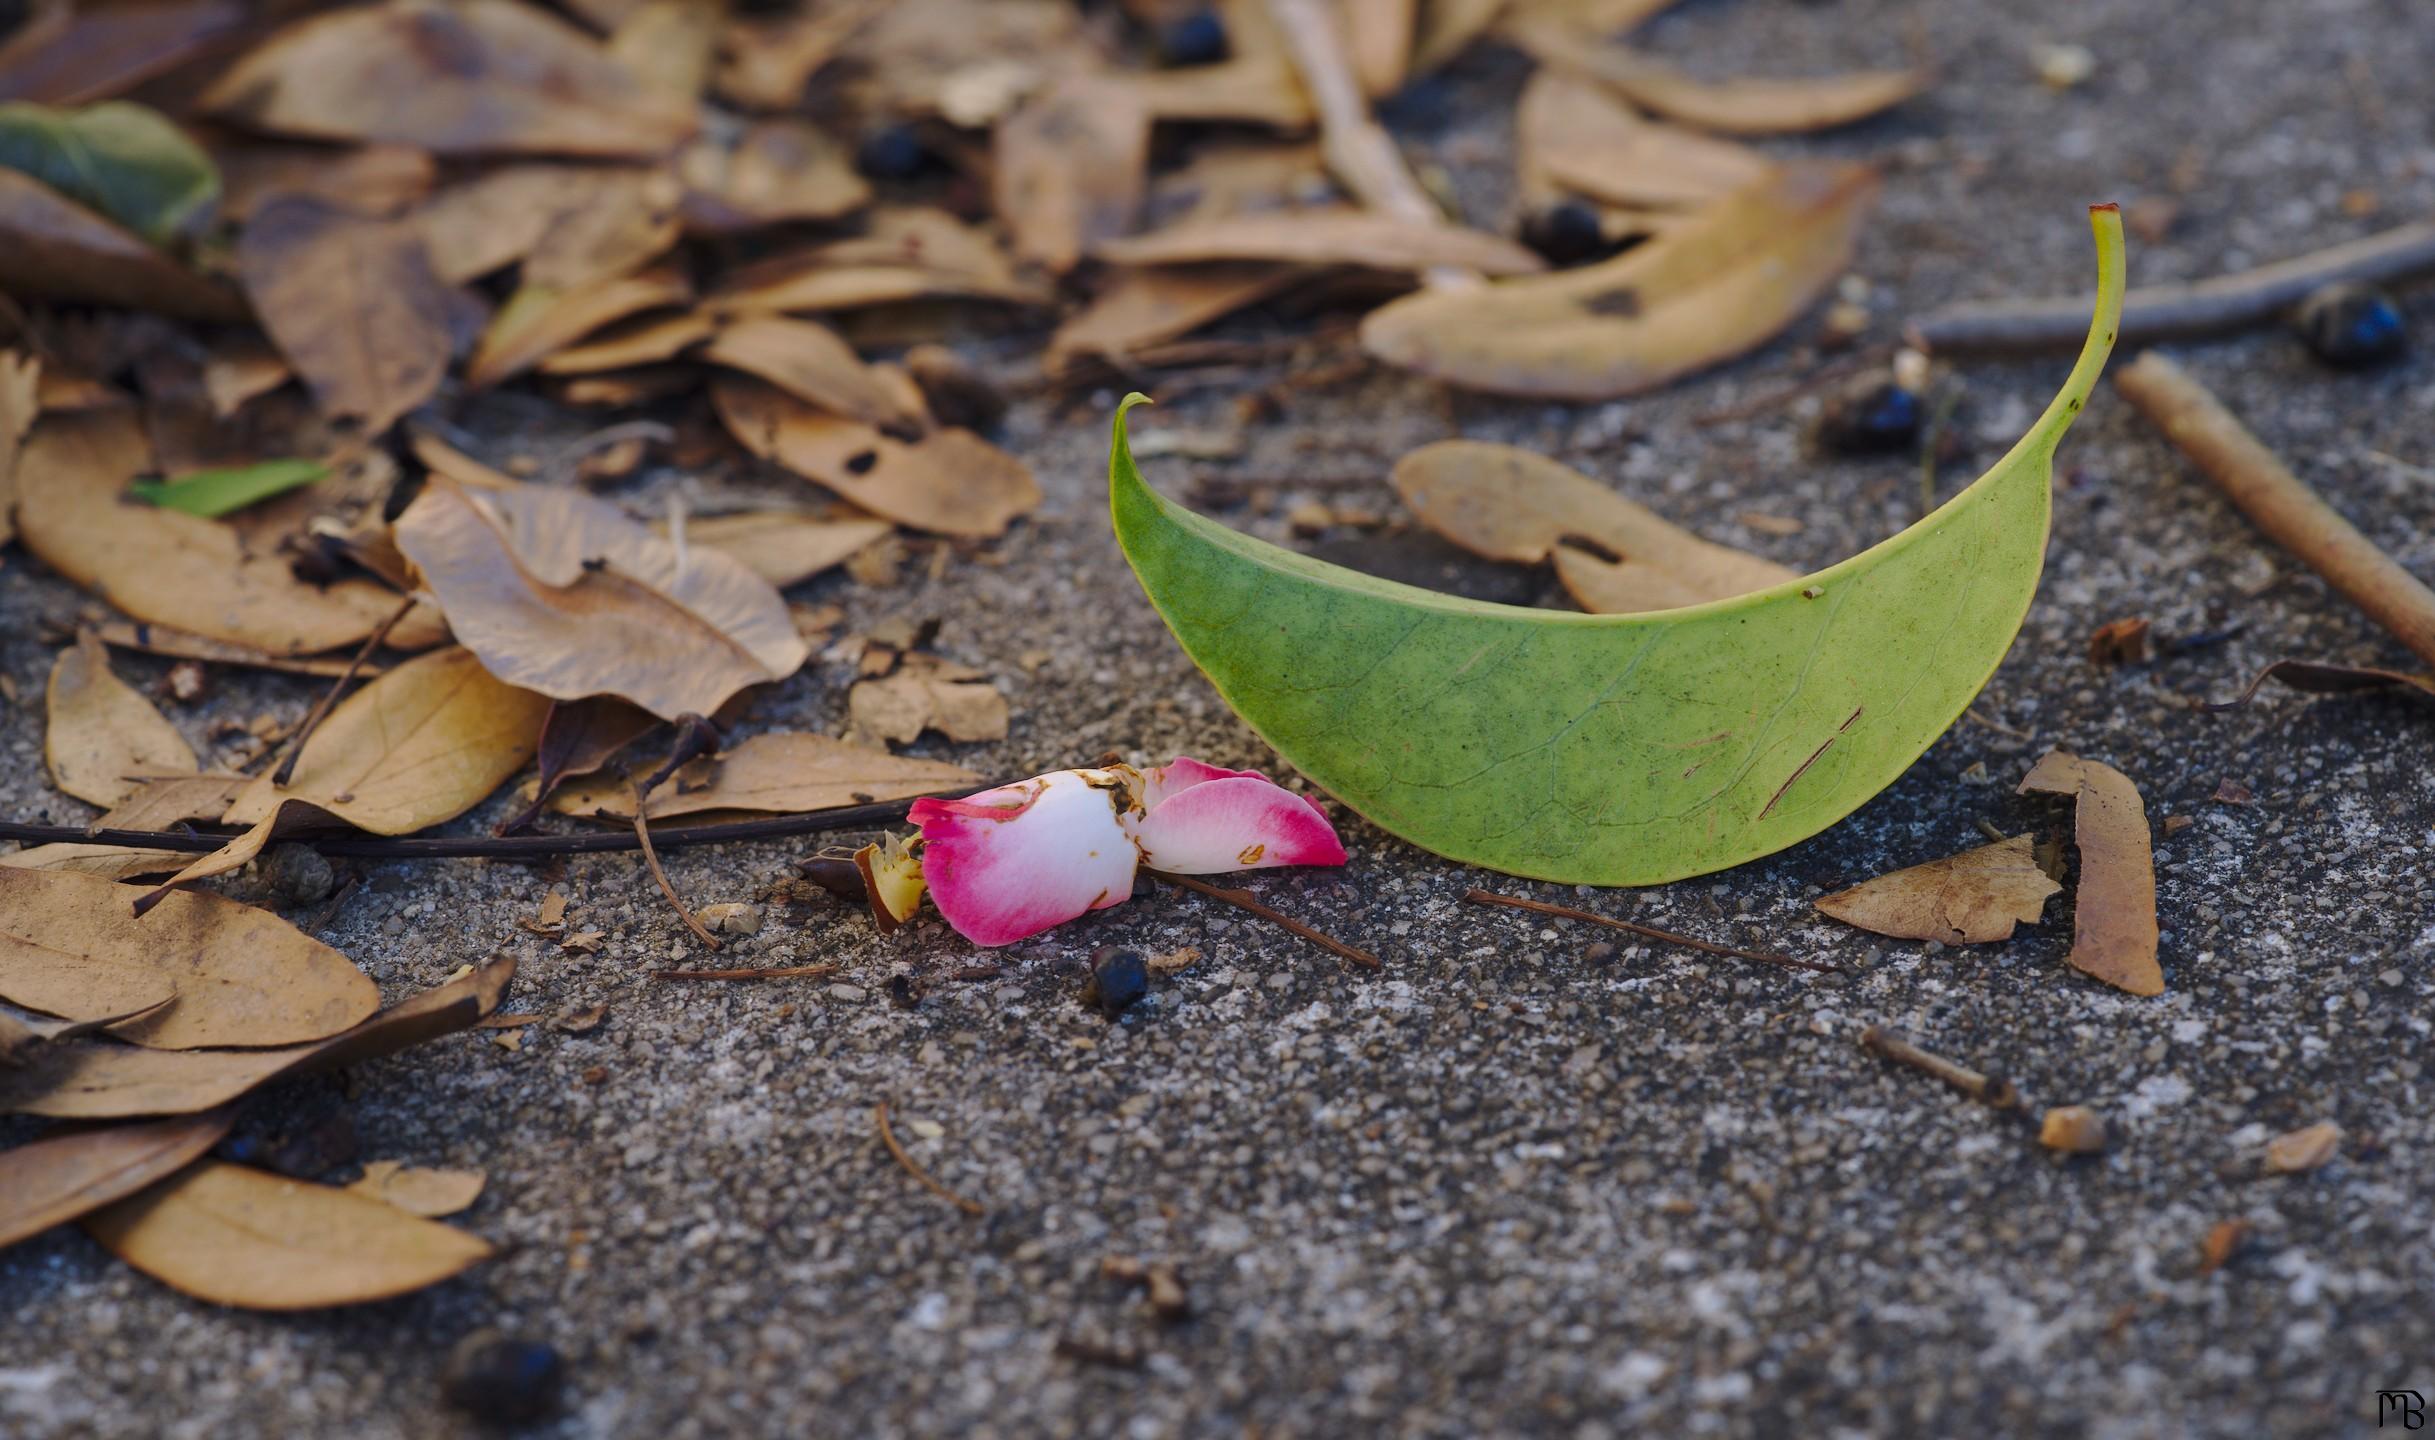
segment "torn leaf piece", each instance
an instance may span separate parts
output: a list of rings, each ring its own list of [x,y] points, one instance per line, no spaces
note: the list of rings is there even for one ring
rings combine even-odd
[[[706,812],[799,813],[960,789],[981,781],[980,774],[952,764],[899,756],[825,736],[798,732],[753,735],[717,757],[692,760],[652,792],[646,814],[653,821]],[[588,783],[571,783],[562,788],[551,806],[560,813],[632,819],[633,789],[623,778],[604,778]]]
[[[724,375],[711,381],[712,400],[725,426],[746,449],[832,491],[874,515],[919,530],[970,538],[993,538],[1040,503],[1043,495],[1027,464],[963,428],[935,426],[909,440],[823,410],[758,379]],[[918,393],[901,371],[882,366],[872,368],[908,394],[908,407],[918,404]]]
[[[1602,42],[1562,19],[1512,25],[1507,33],[1546,64],[1583,73],[1651,112],[1712,132],[1748,136],[1816,131],[1853,123],[1905,102],[1926,88],[1933,76],[1920,69],[1872,71],[1808,78],[1739,78],[1713,82],[1696,79],[1626,46]]]
[[[491,1246],[469,1235],[367,1197],[230,1163],[208,1159],[136,1195],[85,1216],[86,1231],[133,1266],[176,1289],[215,1303],[263,1310],[298,1310],[387,1299],[435,1284],[490,1256]]]
[[[1139,867],[1192,875],[1293,865],[1342,865],[1347,855],[1331,824],[1314,802],[1283,789],[1255,772],[1226,770],[1183,757],[1146,771],[1125,765],[1054,772],[960,800],[917,800],[908,816],[921,829],[923,875],[942,914],[963,936],[982,946],[1004,945],[1129,898]]]
[[[174,1174],[217,1144],[230,1128],[231,1111],[219,1110],[198,1115],[53,1133],[0,1153],[0,1249],[16,1243]]]
[[[80,631],[76,644],[61,651],[53,666],[47,689],[45,757],[54,783],[62,792],[104,807],[117,806],[139,790],[143,777],[195,771],[197,758],[180,734],[150,701],[116,676],[109,666],[106,647],[89,631]]]
[[[2150,833],[2144,805],[2136,788],[2126,775],[2104,764],[2050,750],[2021,782],[2018,793],[2075,796],[2075,838],[2080,857],[2074,943],[2066,961],[2089,975],[2135,995],[2151,996],[2164,992],[2164,981],[2157,958],[2159,939]]]
[[[890,934],[903,925],[919,907],[926,892],[926,882],[920,861],[901,835],[890,833],[854,852],[853,861],[876,926],[881,934]]]
[[[1396,463],[1391,483],[1425,525],[1448,540],[1486,558],[1515,563],[1540,563],[1553,556],[1559,578],[1580,605],[1593,614],[1661,610],[1763,590],[1796,578],[1791,569],[1700,538],[1552,459],[1508,445],[1451,439],[1422,447]],[[1571,542],[1584,540],[1609,553],[1611,559]]]
[[[1005,699],[982,671],[924,652],[905,655],[889,674],[857,681],[847,695],[853,734],[900,744],[912,743],[925,729],[936,729],[954,741],[967,742],[1004,739],[1010,718]]]
[[[368,1161],[362,1177],[346,1188],[351,1193],[366,1196],[423,1218],[436,1219],[455,1214],[471,1206],[486,1187],[486,1175],[483,1171],[412,1167],[393,1160]]]
[[[1986,943],[2010,938],[2017,923],[2037,924],[2042,917],[2045,900],[2063,888],[2040,868],[2033,853],[2032,835],[2023,834],[1953,856],[1886,874],[1813,902],[1819,910],[1839,920],[1882,935],[1955,944]]]

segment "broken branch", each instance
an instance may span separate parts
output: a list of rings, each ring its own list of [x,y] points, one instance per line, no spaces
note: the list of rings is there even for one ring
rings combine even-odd
[[[883,1100],[876,1105],[874,1112],[875,1127],[884,1146],[904,1170],[923,1186],[968,1215],[979,1217],[987,1215],[985,1207],[950,1190],[921,1167],[902,1146],[894,1135],[890,1124],[888,1103]]]
[[[1985,1074],[1921,1048],[1900,1033],[1876,1024],[1865,1028],[1860,1039],[1861,1047],[1887,1060],[1919,1070],[2000,1111],[2019,1111],[2022,1103],[2017,1089],[2005,1078]]]
[[[2126,295],[2118,335],[2122,345],[2215,335],[2269,321],[2322,285],[2339,282],[2381,283],[2409,279],[2435,269],[2435,222],[2417,222],[2349,243],[2239,273],[2187,284],[2133,289]],[[2071,297],[2051,300],[1971,302],[1943,309],[1912,323],[1906,332],[1914,345],[1937,351],[2069,350],[2081,344],[2086,328],[2087,298]]]
[[[1473,888],[1462,899],[1475,904],[1504,906],[1617,929],[1659,942],[1674,944],[1717,955],[1822,973],[1844,973],[1839,965],[1728,946],[1571,907]]]
[[[1333,938],[1258,901],[1247,891],[1224,888],[1190,877],[1153,870],[1148,872],[1156,878],[1234,906],[1277,925],[1318,945],[1341,958],[1370,969],[1383,969],[1382,962],[1374,955]]]
[[[2301,560],[2421,658],[2435,665],[2435,594],[2347,521],[2276,457],[2194,378],[2167,357],[2151,352],[2117,374],[2115,386],[2241,510],[2262,533]]]

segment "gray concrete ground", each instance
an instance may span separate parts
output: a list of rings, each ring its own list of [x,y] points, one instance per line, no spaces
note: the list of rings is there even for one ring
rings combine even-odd
[[[1374,976],[1201,899],[1162,893],[1012,948],[994,983],[940,982],[911,1010],[882,987],[980,958],[935,920],[883,942],[860,915],[819,903],[776,909],[736,963],[840,962],[840,978],[756,987],[648,984],[646,970],[696,952],[629,856],[567,864],[576,925],[609,933],[594,957],[519,932],[553,879],[538,866],[380,866],[325,929],[395,995],[501,946],[524,959],[511,1009],[609,1008],[588,1035],[531,1028],[518,1052],[471,1034],[262,1101],[248,1124],[276,1132],[344,1112],[368,1157],[486,1168],[491,1188],[463,1221],[503,1253],[458,1281],[391,1304],[287,1317],[222,1311],[167,1292],[71,1230],[0,1253],[0,1434],[439,1437],[468,1429],[437,1401],[448,1346],[479,1324],[554,1341],[572,1366],[564,1435],[2301,1435],[2370,1433],[2380,1387],[2435,1391],[2435,1121],[2428,1118],[2430,721],[2394,702],[2268,698],[2235,715],[2188,708],[2289,653],[2393,664],[2408,657],[2251,531],[2108,391],[2067,442],[2045,589],[1978,712],[1848,823],[1773,859],[1643,894],[1507,885],[1707,936],[1850,961],[1856,977],[1788,976],[1457,903],[1477,875],[1347,821],[1348,868],[1262,877],[1259,894],[1386,957]],[[2429,20],[2405,0],[1931,6],[1698,1],[1653,28],[1652,43],[1710,73],[1815,71],[1897,61],[1917,42],[1945,66],[1936,92],[1895,117],[1783,150],[1891,156],[1892,180],[1860,251],[1883,333],[1938,301],[2078,287],[2088,266],[2082,204],[2187,190],[2173,234],[2133,253],[2136,281],[2262,262],[2426,212],[2435,193]],[[1675,391],[1618,406],[1567,407],[1457,398],[1389,373],[1296,393],[1233,464],[1157,461],[1152,482],[1179,491],[1192,473],[1365,475],[1450,430],[1553,452],[1712,535],[1803,566],[1837,559],[1913,518],[1914,466],[1806,456],[1801,406],[1706,429],[1692,418],[1806,374],[1799,338]],[[996,673],[1017,715],[1004,744],[923,749],[1014,775],[1102,752],[1269,764],[1141,604],[1102,519],[1105,395],[1059,413],[1029,402],[1008,426],[1051,498],[996,554],[887,591],[815,582],[860,627],[897,614],[943,618],[942,649]],[[1977,843],[1976,821],[2052,828],[2009,784],[2051,744],[2106,759],[2138,780],[2154,816],[2193,819],[2157,850],[2168,994],[2140,1001],[2069,972],[2067,909],[2009,943],[1960,952],[1872,940],[1808,910],[1818,891]],[[2385,547],[2435,576],[2435,477],[2426,427],[2435,357],[2362,378],[2320,370],[2280,333],[2191,350],[2186,361]],[[2062,1164],[1987,1110],[1856,1048],[1872,1020],[2013,1075],[2036,1101],[2101,1105],[2122,1137],[2109,1155]],[[42,777],[38,616],[71,614],[79,597],[21,557],[0,576],[1,663],[16,683],[0,811],[81,818]],[[1415,137],[1450,139],[1481,222],[1501,203],[1492,158],[1520,69],[1486,60],[1405,111]],[[1203,955],[1113,1026],[1076,1006],[1083,956],[1104,943]],[[2045,401],[2061,363],[1969,365],[1961,424],[1984,461]],[[804,848],[767,843],[671,857],[671,876],[696,901],[753,898]],[[2228,1180],[2222,1167],[2270,1134],[2329,1117],[2350,1131],[2336,1162],[2305,1178]],[[2224,644],[2114,672],[2083,658],[2092,627],[2131,614],[2177,636],[2240,627]],[[837,728],[847,670],[820,662],[777,690],[755,726]],[[1098,1270],[1111,1254],[1175,1261],[1197,1315],[1170,1327]],[[303,682],[230,677],[182,726],[308,706]],[[915,1187],[872,1137],[881,1099],[921,1162],[988,1212],[970,1219]],[[788,492],[783,479],[665,475],[620,493],[717,503]],[[2087,43],[2101,66],[2083,89],[2049,94],[2028,58],[2037,40]],[[1214,426],[1276,367],[1175,398],[1155,422]],[[467,419],[503,455],[553,420],[497,403]],[[2253,1226],[2247,1251],[2203,1275],[2200,1239],[2231,1217]],[[1132,1369],[1060,1353],[1060,1339],[1139,1356]],[[1790,537],[1739,524],[1744,509],[1802,521]],[[2352,189],[2381,197],[2379,220],[2344,213]],[[2222,779],[2250,785],[2254,804],[2212,803]],[[1282,539],[1280,513],[1228,519]]]

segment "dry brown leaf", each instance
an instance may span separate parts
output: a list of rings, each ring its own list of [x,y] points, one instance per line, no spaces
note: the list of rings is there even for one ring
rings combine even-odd
[[[2100,980],[2132,994],[2147,996],[2163,993],[2164,981],[2157,957],[2159,940],[2150,831],[2143,803],[2135,785],[2119,771],[2103,764],[2051,750],[2034,765],[2017,792],[2075,796],[2075,840],[2080,856],[2074,943],[2066,962]]]
[[[76,644],[59,652],[48,681],[45,757],[54,784],[63,792],[106,808],[118,805],[139,789],[138,775],[196,770],[196,756],[177,730],[147,698],[118,678],[109,667],[107,650],[91,632],[80,632]]]
[[[597,184],[622,172],[574,163],[514,162],[499,165],[445,187],[417,209],[412,219],[421,230],[434,273],[446,284],[461,285],[520,261],[533,252],[564,215],[581,207]]]
[[[15,516],[18,492],[17,469],[24,438],[41,411],[41,361],[30,353],[0,350],[0,546],[6,545],[16,535]]]
[[[145,1187],[181,1169],[216,1145],[229,1129],[232,1116],[224,1110],[191,1116],[54,1133],[0,1152],[0,1249],[17,1243]]]
[[[841,3],[770,15],[750,15],[731,20],[715,85],[720,95],[748,108],[778,110],[795,108],[811,75],[835,56],[865,19],[883,7],[889,0],[845,0]]]
[[[434,481],[397,520],[393,533],[460,638],[495,675],[560,701],[617,694],[667,719],[711,714],[746,686],[783,679],[800,667],[808,652],[775,589],[741,563],[715,551],[681,552],[671,542],[630,521],[613,505],[576,492],[527,486],[475,495],[452,482]]]
[[[1986,943],[2010,938],[2017,923],[2036,924],[2041,920],[2046,899],[2063,888],[2039,867],[2032,850],[2032,836],[2026,834],[1884,875],[1814,901],[1818,909],[1834,918],[1880,935],[1953,944]]]
[[[853,736],[904,744],[916,739],[925,729],[934,729],[961,743],[1005,739],[1010,715],[1004,698],[981,671],[925,653],[907,654],[890,674],[856,681],[848,693],[849,723]]]
[[[61,842],[27,847],[0,857],[0,867],[60,872],[91,876],[114,882],[174,873],[190,861],[191,852],[124,848],[118,846],[75,842]]]
[[[111,648],[164,657],[271,670],[283,673],[333,678],[349,671],[347,658],[319,658],[278,655],[255,647],[199,636],[156,623],[105,620],[89,628]],[[355,673],[367,678],[381,673],[382,665],[369,662]],[[367,633],[378,620],[365,627]]]
[[[1053,292],[1018,275],[1010,258],[987,235],[938,209],[903,207],[875,211],[865,234],[774,257],[732,271],[715,298],[728,311],[828,311],[928,298],[982,298],[1029,305],[1049,304]]]
[[[237,796],[254,783],[254,777],[229,773],[200,773],[144,779],[124,798],[93,823],[96,829],[159,830],[194,821],[217,821]]]
[[[1135,224],[1145,189],[1151,118],[1130,85],[1119,78],[1076,74],[1033,96],[994,130],[993,197],[995,208],[1013,235],[1016,253],[1060,275],[1071,270],[1093,246],[1124,234]]]
[[[838,219],[863,207],[871,199],[871,188],[853,168],[850,154],[824,130],[806,120],[787,118],[759,121],[744,128],[729,141],[704,136],[681,155],[677,170],[685,185],[684,215],[687,226],[698,232],[718,233],[788,222]]]
[[[1535,564],[1554,558],[1559,577],[1583,608],[1597,614],[1676,608],[1763,589],[1797,578],[1792,569],[1700,538],[1554,460],[1511,446],[1453,439],[1424,446],[1398,461],[1391,478],[1396,489],[1426,527],[1476,555],[1510,563]],[[1591,543],[1615,559],[1593,553],[1579,542]]]
[[[396,142],[443,154],[518,153],[645,158],[664,156],[694,132],[697,107],[648,88],[584,34],[537,7],[508,0],[391,0],[380,5],[340,10],[295,22],[238,60],[202,98],[202,107],[255,129],[323,139]]]
[[[1363,93],[1374,101],[1393,94],[1402,87],[1410,68],[1418,23],[1419,0],[1342,0],[1339,13],[1345,49]]]
[[[138,417],[124,408],[48,417],[34,428],[21,463],[19,525],[23,544],[61,574],[135,617],[281,656],[310,654],[363,640],[396,608],[396,597],[376,584],[351,578],[318,588],[294,578],[286,555],[249,553],[229,525],[123,498],[125,484],[153,467]]]
[[[490,386],[530,368],[547,356],[612,323],[654,309],[684,304],[692,298],[691,284],[675,266],[661,266],[565,293],[530,287],[521,288],[497,311],[465,369],[465,383],[477,387]]]
[[[363,1176],[345,1189],[426,1219],[439,1219],[466,1210],[476,1201],[487,1184],[484,1171],[412,1167],[390,1159],[366,1162]]]
[[[1516,113],[1517,168],[1527,189],[1570,191],[1616,205],[1660,207],[1695,206],[1719,201],[1764,179],[1770,164],[1761,153],[1744,145],[1644,119],[1605,88],[1574,74],[1551,68],[1538,71],[1526,85]]]
[[[939,534],[984,538],[1000,535],[1014,519],[1035,507],[1043,497],[1027,465],[965,429],[936,426],[914,441],[898,440],[870,426],[827,414],[757,380],[723,376],[711,384],[714,404],[730,432],[750,451],[836,492],[863,510],[902,525]]]
[[[687,311],[639,320],[604,333],[590,342],[558,351],[538,363],[540,373],[555,375],[590,375],[671,360],[716,334],[720,322],[715,315],[701,311]]]
[[[832,414],[892,432],[903,431],[919,434],[925,422],[919,407],[860,358],[835,332],[817,322],[773,314],[743,316],[726,324],[701,353],[706,360],[760,377],[795,397]]]
[[[516,968],[514,958],[498,954],[464,976],[416,995],[327,1040],[273,1049],[168,1051],[95,1039],[55,1040],[43,1046],[27,1064],[15,1071],[0,1069],[0,1111],[75,1120],[194,1113],[228,1102],[280,1076],[318,1074],[356,1064],[470,1027],[495,1010]]]
[[[1538,256],[1511,240],[1451,225],[1417,225],[1376,211],[1339,206],[1317,206],[1297,210],[1232,216],[1177,225],[1149,233],[1101,242],[1092,250],[1100,259],[1119,264],[1168,264],[1231,261],[1264,261],[1308,265],[1351,265],[1380,270],[1417,271],[1439,266],[1455,266],[1497,276],[1529,275],[1546,268]]]
[[[112,1027],[117,1038],[157,1049],[291,1045],[332,1036],[371,1015],[380,1003],[377,987],[341,953],[307,936],[274,914],[211,894],[173,894],[142,921],[131,915],[128,889],[109,881],[67,872],[0,868],[0,996],[33,1009],[81,1021],[130,1012],[174,997],[174,1004]]]
[[[210,341],[202,372],[202,384],[214,417],[223,420],[233,416],[251,400],[275,390],[294,377],[289,363],[268,340],[256,334],[225,334]]]
[[[245,23],[247,10],[232,0],[159,0],[127,5],[73,5],[63,0],[42,0],[23,9],[23,25],[0,46],[0,96],[55,105],[80,105],[113,98],[219,43]]]
[[[571,203],[561,208],[525,256],[519,278],[524,288],[564,294],[580,291],[626,276],[666,254],[680,238],[683,188],[670,169],[648,167],[621,167],[594,172]]]
[[[248,220],[259,206],[280,195],[303,194],[356,214],[371,217],[391,217],[427,199],[437,179],[438,165],[427,152],[408,146],[378,144],[336,149],[326,145],[252,140],[245,143],[214,143],[212,154],[222,175],[221,217],[242,223]]]
[[[191,320],[233,323],[245,318],[245,304],[234,290],[184,267],[130,232],[18,170],[0,168],[0,289],[17,298],[122,307]]]
[[[2337,1156],[2344,1131],[2338,1123],[2325,1121],[2282,1134],[2269,1141],[2265,1148],[2263,1162],[2266,1173],[2274,1175],[2304,1173],[2321,1168]]]
[[[282,196],[263,205],[238,238],[238,261],[248,294],[265,329],[329,415],[361,419],[369,434],[381,434],[398,418],[428,400],[444,376],[454,347],[446,319],[447,298],[424,253],[418,229],[409,222],[362,218],[303,196]]]
[[[171,1287],[213,1303],[263,1310],[298,1310],[382,1300],[421,1289],[457,1274],[491,1254],[491,1247],[477,1238],[368,1197],[208,1158],[135,1195],[84,1215],[82,1223],[89,1234],[132,1266]]]
[[[1875,172],[1859,167],[1800,167],[1782,171],[1619,257],[1579,269],[1459,291],[1425,292],[1390,303],[1364,319],[1361,342],[1378,359],[1462,386],[1498,393],[1588,401],[1638,393],[1754,349],[1791,324],[1847,267],[1857,229],[1877,189]]]
[[[609,56],[653,89],[684,103],[697,100],[707,87],[725,20],[724,5],[710,0],[646,0],[616,24],[605,45]]]
[[[885,751],[815,734],[780,733],[752,736],[720,756],[692,761],[650,795],[647,814],[653,821],[711,811],[796,813],[967,789],[983,780],[978,773],[953,764],[895,756]],[[567,814],[632,819],[633,790],[624,778],[614,777],[590,783],[563,786],[551,808]]]
[[[1050,340],[1045,363],[1052,370],[1062,370],[1087,355],[1120,358],[1137,349],[1170,340],[1275,295],[1301,280],[1307,273],[1295,267],[1255,263],[1137,268],[1121,272],[1091,303],[1062,323]]]
[[[553,703],[537,741],[537,775],[524,808],[499,827],[498,834],[512,833],[529,825],[564,780],[594,773],[629,746],[660,725],[659,718],[623,700],[598,696],[578,701]],[[563,892],[552,891],[560,918],[566,906]],[[554,923],[550,902],[544,901],[543,919]]]
[[[1063,0],[891,0],[872,9],[842,48],[839,55],[865,76],[868,108],[885,113],[920,115],[938,112],[960,76],[977,66],[1018,67],[1036,73],[1049,73],[1074,59],[1082,37],[1079,11]]]
[[[1533,21],[1507,26],[1507,32],[1545,64],[1578,71],[1610,87],[1635,104],[1670,119],[1727,135],[1763,135],[1815,131],[1854,123],[1905,102],[1925,89],[1933,77],[1923,69],[1871,71],[1816,78],[1739,78],[1712,82],[1695,79],[1622,44],[1601,43],[1575,26],[1560,22]]]
[[[838,565],[858,551],[893,532],[893,527],[885,521],[866,519],[823,520],[792,512],[753,512],[687,520],[684,531],[687,544],[711,547],[737,560],[780,590]]]
[[[1225,26],[1233,57],[1223,63],[1162,69],[1133,77],[1143,100],[1157,120],[1172,122],[1229,122],[1296,131],[1310,128],[1317,116],[1266,0],[1219,0],[1215,6]]]
[[[1457,58],[1494,27],[1507,7],[1508,0],[1421,0],[1409,70],[1416,75],[1432,72]]]

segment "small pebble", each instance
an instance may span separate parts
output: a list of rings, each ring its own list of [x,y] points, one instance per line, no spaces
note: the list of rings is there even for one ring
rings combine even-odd
[[[1148,972],[1142,957],[1133,950],[1105,947],[1093,956],[1091,976],[1083,991],[1082,1001],[1112,1020],[1118,1017],[1147,995]]]
[[[2093,76],[2097,63],[2094,53],[2086,46],[2075,44],[2041,43],[2032,47],[2033,64],[2041,81],[2049,87],[2058,91],[2074,88]]]
[[[2338,369],[2366,369],[2386,364],[2400,357],[2408,348],[2404,319],[2391,297],[2375,286],[2338,284],[2320,288],[2302,302],[2293,320],[2305,344],[2318,359]]]
[[[1595,209],[1576,201],[1564,201],[1533,212],[1523,220],[1520,237],[1523,243],[1552,264],[1560,267],[1580,264],[1603,256],[1608,248],[1601,221]]]
[[[2050,1149],[2065,1153],[2084,1154],[2102,1152],[2108,1144],[2107,1128],[2101,1114],[2086,1106],[2068,1105],[2049,1109],[2045,1114],[2039,1134],[2040,1143]]]
[[[328,860],[308,845],[284,843],[273,847],[263,861],[263,884],[277,904],[295,906],[315,904],[327,898],[334,888],[334,875]]]
[[[709,930],[716,934],[747,936],[757,933],[761,927],[763,914],[759,906],[743,902],[721,902],[702,906],[695,917]]]
[[[1917,445],[1922,417],[1918,394],[1881,376],[1863,378],[1829,402],[1817,422],[1816,437],[1821,447],[1833,453],[1856,456],[1904,451]]]
[[[1223,21],[1214,10],[1205,9],[1192,12],[1162,27],[1157,36],[1157,47],[1165,65],[1177,67],[1212,65],[1228,59],[1231,54],[1230,39]]]
[[[855,156],[855,168],[866,177],[884,180],[905,180],[913,178],[924,168],[928,152],[912,125],[898,123],[867,132],[858,143]]]
[[[556,1349],[546,1343],[507,1337],[492,1329],[480,1329],[466,1336],[450,1353],[443,1373],[442,1392],[448,1404],[481,1420],[520,1424],[545,1418],[559,1409],[564,1383],[564,1361]]]

